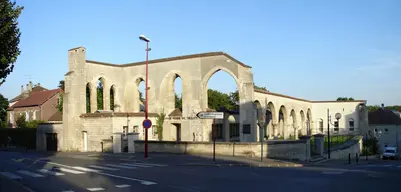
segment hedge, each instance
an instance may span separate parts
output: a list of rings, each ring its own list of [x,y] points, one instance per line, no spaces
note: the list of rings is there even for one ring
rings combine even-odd
[[[28,149],[36,149],[36,128],[2,128],[4,129],[0,129],[0,146],[6,146],[8,142],[8,137],[11,137],[11,145],[18,147],[25,147]]]

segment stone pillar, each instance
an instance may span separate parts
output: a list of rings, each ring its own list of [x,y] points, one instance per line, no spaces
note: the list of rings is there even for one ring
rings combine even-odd
[[[304,140],[306,141],[305,148],[305,161],[308,162],[310,161],[311,157],[310,142],[311,136],[310,136],[304,135],[306,136],[300,136],[299,138],[300,140]]]
[[[314,142],[316,153],[323,156],[324,154],[324,136],[326,135],[322,134],[315,134],[314,137]]]
[[[139,133],[129,133],[127,134],[128,140],[128,153],[135,153],[135,140],[138,140],[138,137]]]
[[[120,132],[116,132],[118,133],[113,133],[113,153],[121,153],[122,151],[122,133]]]

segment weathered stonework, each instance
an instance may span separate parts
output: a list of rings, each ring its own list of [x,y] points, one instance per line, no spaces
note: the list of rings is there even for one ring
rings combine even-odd
[[[310,128],[316,128],[316,118],[324,118],[324,113],[314,110],[315,106],[324,106],[325,102],[318,103],[263,91],[254,90],[253,74],[250,67],[222,52],[208,53],[153,60],[149,61],[148,103],[149,107],[149,117],[155,125],[157,115],[162,111],[168,115],[175,109],[174,86],[174,80],[179,76],[182,81],[182,117],[176,118],[167,118],[164,123],[163,140],[172,141],[180,139],[182,141],[211,141],[211,120],[205,120],[196,118],[197,113],[208,110],[207,99],[207,84],[211,76],[218,71],[222,70],[230,74],[235,80],[238,87],[240,99],[239,103],[240,113],[231,117],[228,115],[223,122],[239,124],[239,133],[238,138],[240,142],[254,142],[259,140],[259,129],[256,123],[255,101],[258,102],[264,113],[269,108],[272,112],[272,119],[269,125],[268,134],[270,139],[279,134],[286,138],[293,133],[291,128],[296,124],[304,125],[306,117],[310,119]],[[140,106],[138,89],[139,83],[145,79],[145,62],[119,65],[86,60],[86,50],[83,46],[68,51],[68,71],[65,75],[65,86],[63,120],[63,151],[101,151],[101,141],[110,140],[113,133],[122,132],[124,126],[128,126],[128,132],[139,132],[139,138],[143,139],[142,121],[144,120],[144,113],[140,111]],[[95,113],[97,104],[96,97],[96,84],[99,79],[102,79],[104,89],[103,96],[105,112]],[[90,88],[90,95],[91,113],[86,113],[86,86]],[[114,89],[114,99],[115,109],[111,112],[107,112],[110,108],[110,89]],[[224,141],[230,141],[230,127],[224,124]],[[149,130],[149,140],[156,140],[155,127]],[[87,133],[87,149],[84,149],[83,132]],[[250,133],[243,133],[243,125],[250,126]],[[349,107],[354,107],[366,101],[354,101]],[[301,126],[302,133],[306,135],[306,128]],[[278,118],[281,110],[283,119]],[[346,106],[341,103],[337,103],[338,106]],[[272,127],[276,127],[275,134]]]

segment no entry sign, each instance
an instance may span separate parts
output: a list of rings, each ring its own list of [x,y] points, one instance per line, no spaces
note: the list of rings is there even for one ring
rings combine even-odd
[[[146,118],[143,122],[143,127],[147,129],[151,127],[152,125],[152,124],[151,120],[147,119]]]

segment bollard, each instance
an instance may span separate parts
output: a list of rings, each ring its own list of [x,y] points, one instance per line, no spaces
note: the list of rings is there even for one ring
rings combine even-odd
[[[351,156],[350,152],[348,158],[349,164],[351,164]]]
[[[356,153],[356,163],[358,163],[359,159],[358,153]]]

